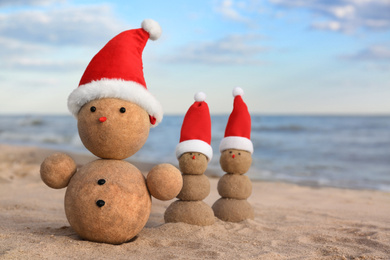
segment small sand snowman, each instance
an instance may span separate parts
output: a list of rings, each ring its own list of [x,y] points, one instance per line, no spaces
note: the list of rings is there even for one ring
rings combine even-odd
[[[207,168],[208,162],[212,159],[213,151],[210,145],[211,139],[211,120],[208,106],[205,100],[206,96],[203,92],[199,92],[194,96],[195,102],[188,110],[184,118],[181,130],[180,142],[176,148],[176,156],[179,161],[179,167],[183,175],[183,187],[181,191],[177,196],[178,200],[172,203],[167,209],[164,216],[165,222],[182,222],[195,225],[204,226],[213,224],[215,220],[214,213],[210,206],[202,201],[210,194],[210,183],[208,179],[204,174]]]
[[[92,241],[114,244],[119,244],[130,240],[140,232],[148,220],[151,209],[151,195],[162,200],[174,199],[181,190],[182,182],[180,171],[170,164],[159,164],[149,172],[146,179],[136,167],[124,160],[137,152],[146,142],[151,126],[156,126],[162,119],[162,109],[156,98],[147,90],[142,68],[142,52],[149,38],[156,41],[162,33],[158,23],[152,20],[144,20],[141,28],[122,32],[111,40],[96,54],[87,67],[78,86],[68,97],[68,108],[77,119],[79,135],[86,148],[101,159],[90,162],[78,170],[74,162],[68,155],[60,153],[54,154],[45,159],[41,166],[41,179],[50,187],[58,189],[67,187],[65,198],[65,213],[70,224],[80,237]]]
[[[222,176],[218,183],[218,194],[222,197],[213,204],[212,208],[216,217],[222,220],[232,222],[239,222],[248,219],[254,219],[254,211],[251,205],[248,203],[247,198],[251,195],[252,189],[252,185],[250,179],[245,174],[250,168],[252,161],[253,145],[250,139],[251,125],[251,118],[247,107],[242,98],[243,92],[241,88],[237,87],[233,89],[234,103],[234,107],[227,124],[225,131],[225,135],[220,144],[220,153],[221,151],[220,163],[222,170],[227,173]]]

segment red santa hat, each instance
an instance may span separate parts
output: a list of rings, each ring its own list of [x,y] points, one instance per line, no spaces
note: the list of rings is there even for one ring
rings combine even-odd
[[[211,120],[210,115],[209,108],[205,100],[206,96],[202,91],[194,95],[195,103],[189,108],[184,118],[181,130],[180,141],[176,148],[176,156],[178,160],[182,154],[189,152],[199,152],[205,155],[209,161],[211,160],[213,155],[213,151],[211,145]]]
[[[247,107],[242,98],[244,93],[242,89],[238,87],[233,89],[234,103],[233,110],[229,117],[225,132],[224,138],[222,140],[219,148],[221,152],[228,149],[233,149],[244,150],[253,153],[253,145],[250,139],[251,129],[251,118]]]
[[[161,27],[155,20],[147,19],[140,24],[142,28],[129,30],[122,32],[109,41],[92,59],[86,69],[81,79],[78,87],[70,95],[68,99],[68,108],[73,115],[77,117],[77,115],[82,106],[93,100],[104,98],[117,98],[132,102],[140,106],[149,114],[152,125],[156,125],[162,120],[163,114],[162,107],[158,101],[147,89],[143,73],[142,53],[148,39],[157,40],[161,35]]]

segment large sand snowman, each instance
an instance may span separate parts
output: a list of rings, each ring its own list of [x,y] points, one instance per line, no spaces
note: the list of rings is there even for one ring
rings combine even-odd
[[[137,168],[124,159],[136,153],[146,142],[151,126],[156,126],[162,119],[162,110],[160,104],[147,89],[143,74],[142,63],[142,53],[148,39],[155,40],[161,36],[161,29],[159,24],[152,20],[144,20],[141,28],[122,32],[111,40],[96,54],[87,67],[78,86],[70,95],[68,101],[68,108],[77,119],[80,138],[87,149],[101,159],[93,161],[78,170],[73,160],[65,154],[59,153],[50,156],[41,164],[41,178],[49,186],[56,189],[68,187],[65,196],[65,208],[66,216],[71,226],[82,238],[93,241],[118,244],[128,241],[138,234],[146,224],[151,210],[151,195],[162,200],[173,199],[182,189],[182,178],[179,170],[168,164],[157,165],[149,172],[146,180]]]

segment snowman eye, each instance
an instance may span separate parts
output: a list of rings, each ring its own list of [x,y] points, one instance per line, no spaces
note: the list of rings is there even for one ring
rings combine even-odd
[[[125,107],[121,107],[120,110],[121,113],[125,113],[126,112],[126,108]]]
[[[93,105],[90,109],[91,112],[95,112],[96,111],[96,107],[94,106]]]
[[[229,151],[230,155],[232,152],[233,151]]]
[[[238,153],[238,155],[241,155],[241,153]]]

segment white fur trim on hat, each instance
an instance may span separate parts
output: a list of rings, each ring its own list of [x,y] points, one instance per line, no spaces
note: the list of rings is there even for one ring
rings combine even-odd
[[[146,31],[149,33],[149,39],[154,40],[152,41],[159,39],[162,33],[162,30],[159,24],[155,21],[151,19],[146,19],[141,23],[141,27]]]
[[[239,96],[243,96],[244,94],[244,93],[243,89],[239,87],[235,87],[233,90],[232,95],[233,93],[233,97]]]
[[[253,145],[252,141],[247,138],[243,137],[235,136],[229,136],[224,138],[223,138],[220,144],[219,148],[221,153],[225,150],[229,149],[233,149],[244,150],[250,152],[252,155],[253,153]]]
[[[132,102],[140,106],[151,116],[156,117],[156,122],[154,126],[156,126],[162,121],[163,115],[163,111],[161,105],[158,101],[147,89],[137,82],[131,81],[126,81],[118,79],[103,79],[91,82],[80,86],[71,93],[68,98],[68,109],[76,118],[82,106],[93,100],[105,98],[116,98]]]
[[[203,92],[199,92],[195,94],[194,99],[194,100],[198,102],[202,102],[205,101],[206,97],[206,94]]]
[[[190,140],[187,140],[179,143],[176,147],[176,156],[178,160],[180,158],[182,154],[189,152],[198,152],[204,154],[207,158],[209,162],[212,159],[213,153],[212,147],[206,142],[203,141],[198,139],[194,139]]]

